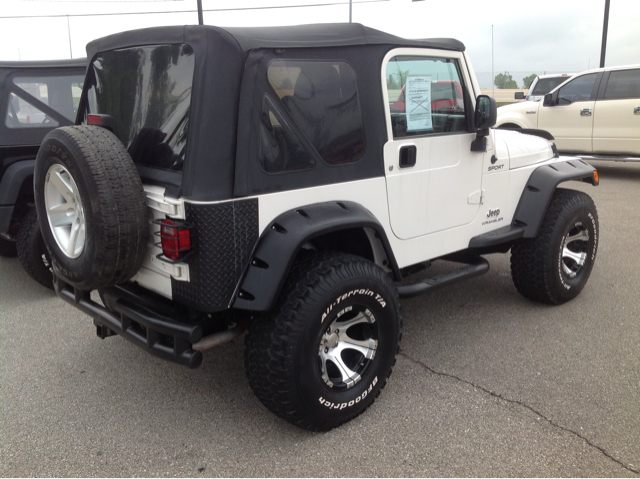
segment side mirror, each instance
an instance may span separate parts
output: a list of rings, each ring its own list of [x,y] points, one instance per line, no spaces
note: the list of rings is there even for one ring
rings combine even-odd
[[[478,95],[476,102],[476,106],[474,114],[474,120],[477,131],[475,140],[471,143],[471,151],[478,152],[482,152],[486,151],[486,138],[489,134],[489,129],[495,125],[497,120],[497,107],[496,100],[492,97],[485,95]]]
[[[547,107],[554,106],[555,104],[555,102],[551,93],[548,93],[544,95],[543,104],[543,106]]]
[[[519,91],[514,93],[514,99],[519,100],[525,99],[525,95],[524,92]]]
[[[475,117],[475,125],[478,130],[484,130],[492,127],[496,124],[497,118],[497,106],[496,101],[494,98],[487,95],[479,95],[476,100]]]

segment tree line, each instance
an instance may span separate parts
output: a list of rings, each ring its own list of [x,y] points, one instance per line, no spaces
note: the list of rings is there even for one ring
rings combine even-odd
[[[494,85],[499,89],[517,89],[518,87],[517,83],[508,72],[500,73],[494,77]],[[528,89],[535,78],[538,75],[534,73],[530,75],[523,78],[523,88]]]

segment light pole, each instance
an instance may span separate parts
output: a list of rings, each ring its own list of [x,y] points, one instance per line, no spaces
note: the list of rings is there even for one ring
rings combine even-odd
[[[203,25],[203,15],[202,4],[202,0],[197,0],[198,16],[199,25]]]
[[[601,51],[600,64],[600,68],[603,68],[605,64],[605,59],[607,36],[608,30],[609,8],[610,4],[610,0],[605,0],[605,9],[604,14],[603,29]]]
[[[72,52],[72,48],[70,32],[70,26],[69,15],[67,14],[68,33],[68,38],[70,54],[70,58],[73,59]]]

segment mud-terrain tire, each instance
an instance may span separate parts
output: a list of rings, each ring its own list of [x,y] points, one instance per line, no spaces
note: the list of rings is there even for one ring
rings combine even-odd
[[[16,257],[17,253],[16,242],[5,238],[0,237],[0,257]]]
[[[273,413],[299,427],[314,431],[327,431],[358,416],[371,405],[384,387],[395,363],[401,337],[400,305],[395,287],[386,273],[373,263],[353,255],[324,253],[307,255],[295,263],[278,304],[272,312],[254,322],[245,341],[245,369],[252,389],[261,402]]]
[[[595,205],[590,196],[583,192],[565,189],[556,189],[536,238],[518,240],[511,250],[511,273],[516,288],[523,296],[536,301],[552,304],[561,304],[576,297],[581,292],[589,277],[596,259],[599,231],[598,217]]]
[[[55,270],[70,284],[84,290],[91,290],[115,285],[126,281],[138,271],[144,257],[149,233],[148,215],[145,196],[140,178],[133,162],[124,146],[114,134],[104,128],[93,126],[70,126],[53,130],[43,140],[37,156],[34,175],[36,206],[44,241],[51,254],[51,260]]]
[[[24,269],[36,282],[50,289],[53,289],[53,273],[50,256],[43,239],[41,232],[36,210],[33,207],[25,216],[22,221],[18,230],[16,241],[18,257]]]

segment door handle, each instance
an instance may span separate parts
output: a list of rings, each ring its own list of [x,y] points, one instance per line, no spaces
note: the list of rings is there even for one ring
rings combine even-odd
[[[635,108],[634,106],[634,114],[636,115],[640,115],[640,106],[636,106]]]
[[[417,149],[415,145],[405,145],[400,148],[400,153],[399,164],[400,168],[404,168],[411,167],[415,166],[416,163]]]
[[[592,116],[592,109],[590,108],[583,108],[582,110],[581,108],[580,115],[583,116]]]

